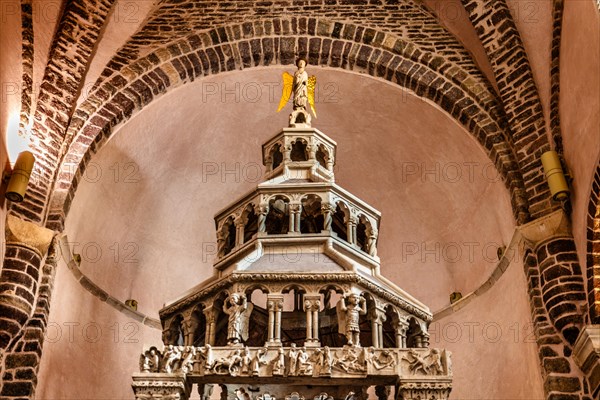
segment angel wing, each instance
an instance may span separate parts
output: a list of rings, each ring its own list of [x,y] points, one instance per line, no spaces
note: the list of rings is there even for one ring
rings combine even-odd
[[[254,305],[252,303],[248,302],[246,310],[243,312],[241,317],[240,332],[242,338],[245,342],[248,339],[249,335],[249,324],[250,316],[253,310]]]
[[[346,334],[346,322],[345,324],[346,316],[346,312],[343,308],[343,306],[342,302],[344,301],[342,297],[338,302],[336,306],[336,310],[338,321],[338,333],[344,335]]]
[[[316,77],[311,75],[308,79],[307,89],[308,89],[307,93],[308,101],[310,105],[310,107],[315,118],[317,117],[316,111],[315,108],[315,95],[316,81]]]
[[[278,112],[284,107],[289,100],[292,92],[293,82],[293,76],[287,72],[283,72],[282,77],[283,81],[283,85],[282,94],[277,111]]]

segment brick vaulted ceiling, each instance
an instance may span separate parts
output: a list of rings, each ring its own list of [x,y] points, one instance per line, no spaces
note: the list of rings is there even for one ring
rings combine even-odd
[[[498,83],[498,93],[459,40],[445,28],[423,4],[411,1],[389,2],[335,1],[295,2],[291,1],[251,2],[161,1],[152,6],[139,28],[110,59],[91,90],[82,88],[99,39],[110,18],[113,1],[91,2],[80,0],[67,3],[52,44],[37,103],[22,109],[22,128],[32,121],[38,159],[36,187],[21,205],[13,205],[12,212],[60,231],[85,165],[112,134],[114,128],[166,92],[200,77],[233,70],[272,65],[291,65],[296,56],[307,57],[310,64],[361,72],[397,84],[435,103],[463,125],[481,144],[503,177],[510,192],[515,219],[524,222],[549,210],[539,160],[533,156],[549,147],[541,106],[522,44],[508,8],[504,2],[463,2],[489,57],[494,80]],[[32,56],[31,51],[23,51],[24,60]],[[497,27],[501,37],[489,35]],[[23,93],[23,104],[28,104],[26,89]],[[25,22],[24,33],[31,29]]]

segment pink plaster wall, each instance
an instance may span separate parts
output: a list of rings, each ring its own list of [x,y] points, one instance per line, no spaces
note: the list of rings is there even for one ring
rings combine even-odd
[[[434,321],[430,327],[432,347],[446,348],[453,352],[452,361],[455,387],[450,398],[465,400],[500,399],[523,399],[540,400],[545,398],[544,394],[536,342],[530,315],[526,284],[521,256],[517,255],[501,279],[488,292],[457,312],[438,321]]]
[[[589,199],[594,171],[600,159],[600,12],[594,0],[565,2],[561,51],[561,77],[560,110],[565,159],[574,177],[572,198],[573,208],[572,221],[574,234],[581,263],[586,264],[586,230]]]
[[[126,123],[93,160],[75,198],[65,228],[75,252],[82,253],[81,271],[121,301],[131,297],[139,301],[139,310],[156,318],[159,307],[210,275],[213,254],[203,253],[203,244],[215,244],[213,214],[259,182],[260,145],[285,125],[289,110],[275,114],[280,88],[271,93],[268,88],[278,82],[282,68],[261,68],[198,81],[169,93]],[[494,269],[496,244],[509,244],[514,226],[508,195],[479,144],[435,106],[389,84],[361,75],[312,67],[319,80],[318,118],[313,125],[338,141],[336,177],[339,184],[383,212],[379,247],[382,260],[382,273],[435,310],[447,305],[452,291],[470,292],[479,286]],[[160,333],[144,331],[141,342],[128,346],[108,341],[92,343],[81,339],[76,345],[64,340],[47,344],[41,369],[39,398],[130,398],[129,376],[137,367],[137,354],[144,344],[160,342]],[[507,365],[517,357],[529,371],[537,362],[536,354],[511,343],[483,343],[476,347],[466,343],[454,345],[458,372],[472,376],[482,385],[472,385],[463,377],[457,381],[453,398],[505,398],[506,389],[515,398],[531,398],[530,385],[542,385],[529,376],[539,376],[538,370],[517,377]],[[81,289],[63,264],[57,279],[50,320],[62,326],[66,322],[113,324],[127,322],[122,316]],[[505,277],[506,287],[474,301],[463,311],[453,316],[455,322],[493,320],[504,326],[528,320],[527,300],[523,282],[512,284],[514,278]],[[81,371],[75,384],[63,385],[60,381],[73,371]],[[89,360],[100,360],[100,369],[89,368]],[[514,265],[515,276],[523,280],[521,269]],[[475,363],[483,348],[488,356]],[[509,389],[505,379],[512,379]]]

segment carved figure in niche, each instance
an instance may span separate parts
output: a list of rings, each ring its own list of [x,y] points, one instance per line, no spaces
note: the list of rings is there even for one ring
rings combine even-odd
[[[419,353],[412,349],[410,349],[408,353],[409,357],[403,357],[404,360],[408,361],[410,373],[411,372],[415,374],[420,371],[424,374],[428,374],[428,368],[427,363],[424,357],[422,357]]]
[[[223,229],[217,230],[217,257],[220,258],[224,256],[225,254],[225,249],[227,233],[225,232],[225,228],[221,228]]]
[[[321,210],[323,214],[324,220],[324,224],[323,229],[327,231],[331,231],[332,229],[333,214],[335,211],[334,207],[330,204],[324,203],[326,204],[322,204]]]
[[[153,346],[147,351],[141,355],[140,360],[140,372],[159,372],[160,368],[160,353],[157,348]]]
[[[336,307],[338,320],[339,333],[345,335],[349,346],[360,346],[360,332],[359,321],[360,315],[366,315],[367,311],[366,302],[365,298],[356,294],[352,293],[339,300]]]
[[[298,350],[295,343],[292,343],[288,352],[289,366],[289,370],[288,375],[293,376],[297,375]]]
[[[251,361],[250,366],[250,371],[252,376],[258,376],[259,374],[260,369],[261,365],[267,365],[267,361],[263,359],[269,349],[265,348],[261,348],[263,349],[258,349],[255,354]]]
[[[176,367],[176,362],[181,358],[181,353],[178,347],[172,345],[168,345],[164,352],[163,359],[163,365],[161,369],[162,372],[170,373],[174,371]]]
[[[277,199],[271,203],[266,219],[266,232],[270,234],[281,234],[286,233],[288,228],[289,220],[286,214],[287,204],[281,199]]]
[[[262,204],[256,208],[256,213],[258,214],[257,231],[260,232],[266,232],[266,224],[268,211],[269,209],[267,205]]]
[[[232,293],[223,305],[223,310],[228,316],[228,344],[233,345],[237,344],[244,340],[248,340],[248,326],[249,318],[253,308],[253,304],[247,302],[246,296],[244,294]]]
[[[367,245],[367,252],[369,255],[374,257],[377,256],[377,248],[376,246],[378,234],[377,231],[372,228],[368,230]]]
[[[249,373],[250,371],[250,365],[252,361],[252,358],[250,354],[250,349],[249,351],[248,347],[244,347],[242,355],[242,372],[245,373]]]
[[[329,396],[327,393],[323,392],[316,396],[315,396],[313,400],[334,400],[333,397]]]
[[[187,373],[191,372],[193,368],[194,360],[196,357],[196,348],[192,346],[186,346],[183,351],[181,359],[182,359],[181,364],[181,370],[183,373]]]
[[[228,374],[232,376],[237,376],[241,372],[243,359],[242,361],[241,350],[236,349],[227,356],[217,359],[214,364],[213,369],[214,373],[220,375],[224,375]]]
[[[309,356],[307,352],[305,347],[302,347],[298,352],[297,356],[296,375],[312,375],[313,371],[313,366],[309,359]]]
[[[272,361],[272,374],[275,376],[282,376],[284,375],[285,367],[285,356],[284,349],[279,347],[277,357]]]
[[[345,346],[341,352],[341,354],[338,353],[338,358],[333,361],[333,367],[337,368],[345,372],[350,373],[362,373],[366,371],[366,360],[362,351],[353,347]]]

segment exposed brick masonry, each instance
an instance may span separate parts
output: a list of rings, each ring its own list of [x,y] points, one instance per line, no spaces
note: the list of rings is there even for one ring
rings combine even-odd
[[[589,315],[592,324],[600,324],[600,162],[596,169],[592,185],[587,215],[587,253],[586,262],[587,288],[589,308]]]
[[[212,29],[221,26],[261,19],[272,19],[287,16],[307,16],[346,23],[350,22],[365,28],[370,28],[380,31],[394,33],[410,42],[421,51],[435,54],[455,63],[479,82],[484,82],[483,76],[469,54],[455,37],[440,25],[433,14],[424,6],[418,2],[410,0],[396,1],[317,0],[308,1],[288,0],[264,1],[226,1],[166,0],[159,4],[145,24],[118,53],[109,64],[102,76],[108,77],[119,71],[134,60],[141,54],[147,54],[159,47],[199,31]]]
[[[444,58],[421,52],[410,43],[394,35],[362,28],[355,25],[308,18],[291,18],[232,25],[191,36],[148,55],[123,70],[101,86],[78,109],[68,130],[73,134],[75,150],[69,152],[56,189],[48,224],[55,229],[60,228],[87,162],[112,133],[112,127],[125,120],[138,110],[169,89],[191,81],[197,77],[260,65],[291,64],[297,55],[307,56],[311,64],[362,71],[396,83],[434,101],[469,129],[487,150],[490,157],[504,177],[511,194],[515,215],[522,223],[528,216],[522,181],[515,158],[506,142],[504,132],[496,121],[502,118],[502,110],[493,94],[480,85],[476,85],[469,75]],[[73,164],[80,166],[74,177]]]
[[[52,245],[43,268],[35,308],[32,316],[23,329],[21,334],[4,355],[4,363],[2,367],[2,385],[0,389],[0,396],[4,399],[13,399],[34,398],[37,381],[37,376],[47,325],[56,266],[56,246]]]
[[[583,277],[576,250],[574,239],[570,237],[559,237],[540,244],[536,249],[539,272],[539,282],[543,303],[554,326],[571,345],[575,342],[583,323],[584,305],[586,300]]]
[[[535,253],[528,251],[524,259],[524,266],[527,279],[530,303],[536,341],[538,346],[538,353],[542,369],[542,376],[547,400],[592,400],[588,394],[589,390],[586,380],[580,378],[580,374],[571,356],[571,346],[557,330],[552,321],[552,314],[556,320],[561,302],[561,298],[552,295],[551,290],[559,285],[573,285],[572,293],[578,293],[581,287],[581,281],[564,273],[564,282],[560,282],[562,278],[552,277],[552,267],[558,266],[547,261],[556,260],[560,254],[548,258],[547,250],[562,246],[561,242],[567,241],[567,239],[559,239],[540,246],[537,253],[546,259],[541,261],[547,263],[544,269],[538,267],[539,260]],[[551,306],[550,316],[546,309],[547,305]],[[565,254],[570,259],[571,251],[567,250]],[[553,309],[552,303],[556,303]],[[573,280],[569,283],[569,279]]]
[[[0,276],[0,349],[5,349],[18,333],[31,315],[36,299],[42,256],[38,251],[15,243],[7,243],[4,262]]]
[[[51,48],[49,59],[41,85],[36,107],[33,116],[33,125],[31,133],[33,137],[33,151],[36,158],[35,168],[23,203],[11,203],[10,212],[26,220],[34,222],[43,222],[46,212],[46,206],[59,161],[62,144],[89,62],[99,34],[114,0],[91,1],[87,0],[68,1]],[[31,47],[29,41],[25,38],[24,54]],[[32,114],[22,115],[22,120],[29,120]],[[24,11],[30,10],[31,5],[24,4]],[[28,17],[28,12],[24,12],[24,22]]]
[[[553,30],[551,56],[551,87],[550,110],[550,126],[555,149],[561,155],[563,148],[562,141],[562,136],[560,122],[560,112],[559,108],[560,104],[560,52],[562,32],[563,9],[564,5],[563,0],[553,0]]]
[[[22,67],[23,71],[22,75],[21,106],[19,128],[19,134],[24,135],[29,123],[29,119],[31,115],[33,86],[33,73],[34,51],[33,12],[31,0],[23,0],[21,5],[22,43]]]
[[[542,107],[524,46],[505,0],[462,0],[470,19],[478,34],[487,53],[494,72],[512,136],[512,140],[523,176],[529,203],[529,211],[532,219],[539,218],[557,207],[551,203],[548,187],[544,176],[540,159],[541,154],[550,149]]]

